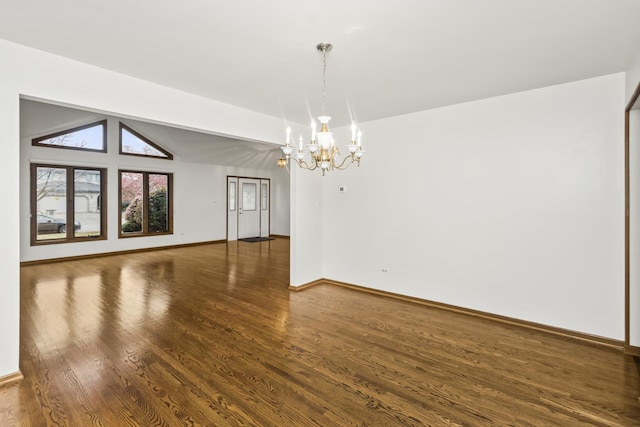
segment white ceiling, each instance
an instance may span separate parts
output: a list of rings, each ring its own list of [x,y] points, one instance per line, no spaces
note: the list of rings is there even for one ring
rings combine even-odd
[[[302,123],[321,113],[321,56],[314,46],[320,42],[331,42],[335,47],[328,55],[328,92],[327,113],[333,116],[332,126],[343,125],[351,120],[364,121],[587,78],[625,70],[640,42],[640,0],[326,0],[321,2],[301,0],[192,0],[181,2],[174,0],[0,0],[0,34],[1,38],[284,119]]]

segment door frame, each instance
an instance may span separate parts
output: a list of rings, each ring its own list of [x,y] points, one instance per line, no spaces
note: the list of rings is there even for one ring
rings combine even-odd
[[[271,224],[271,199],[272,195],[270,178],[233,175],[227,175],[226,184],[226,241],[238,240],[238,220],[239,210],[238,211],[240,191],[239,179],[254,179],[260,181],[258,199],[258,204],[260,208],[260,237],[269,237]],[[266,181],[268,189],[266,220],[263,218],[262,199],[262,185]],[[235,181],[235,198],[233,201],[230,194],[231,183]],[[267,231],[263,230],[266,225]]]
[[[625,108],[625,143],[624,141],[625,163],[625,349],[628,354],[640,355],[640,347],[631,345],[631,327],[630,323],[631,307],[631,299],[630,242],[630,201],[631,193],[630,170],[630,111],[634,108],[640,97],[640,82],[639,82]]]

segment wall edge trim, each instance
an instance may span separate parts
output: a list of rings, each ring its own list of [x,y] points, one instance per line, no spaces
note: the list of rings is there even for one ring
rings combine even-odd
[[[327,284],[327,280],[325,279],[319,279],[308,283],[296,286],[290,285],[288,289],[295,292],[305,290],[318,285]]]
[[[20,262],[20,267],[52,263],[63,261],[71,261],[89,259],[107,256],[122,255],[160,250],[175,249],[197,246],[222,243],[227,243],[227,240],[216,240],[212,241],[198,242],[163,246],[134,249],[109,252],[95,253],[83,255],[66,257],[52,258],[37,260]]]
[[[24,379],[24,377],[20,370],[16,372],[8,375],[2,376],[0,378],[0,388],[8,386],[12,384],[20,381]]]

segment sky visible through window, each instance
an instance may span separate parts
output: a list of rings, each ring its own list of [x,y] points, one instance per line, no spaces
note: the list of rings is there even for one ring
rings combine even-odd
[[[150,145],[141,139],[131,133],[127,129],[123,128],[121,129],[122,145],[122,151],[126,153],[143,155],[167,158],[168,156],[164,153]]]
[[[102,124],[67,133],[40,141],[38,142],[43,145],[47,145],[77,148],[81,148],[89,150],[96,150],[101,151],[104,147],[103,134],[104,130]]]

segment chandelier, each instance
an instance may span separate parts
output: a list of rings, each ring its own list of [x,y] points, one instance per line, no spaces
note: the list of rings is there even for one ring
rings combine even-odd
[[[293,154],[294,148],[291,144],[291,127],[286,128],[286,145],[281,147],[285,157],[278,160],[278,166],[285,167],[290,159],[294,160],[300,168],[311,170],[320,168],[324,177],[325,172],[335,169],[342,170],[355,162],[359,167],[361,158],[364,153],[362,146],[362,133],[353,122],[351,126],[351,141],[347,146],[349,155],[341,159],[340,151],[334,143],[333,133],[328,130],[328,123],[331,118],[325,114],[326,98],[326,54],[334,47],[329,43],[320,43],[315,47],[323,54],[323,82],[322,105],[322,115],[318,117],[321,125],[320,130],[316,131],[316,121],[312,118],[311,125],[311,140],[306,146],[309,153],[310,161],[305,160],[307,155],[303,147],[303,137],[300,135],[296,153]]]

